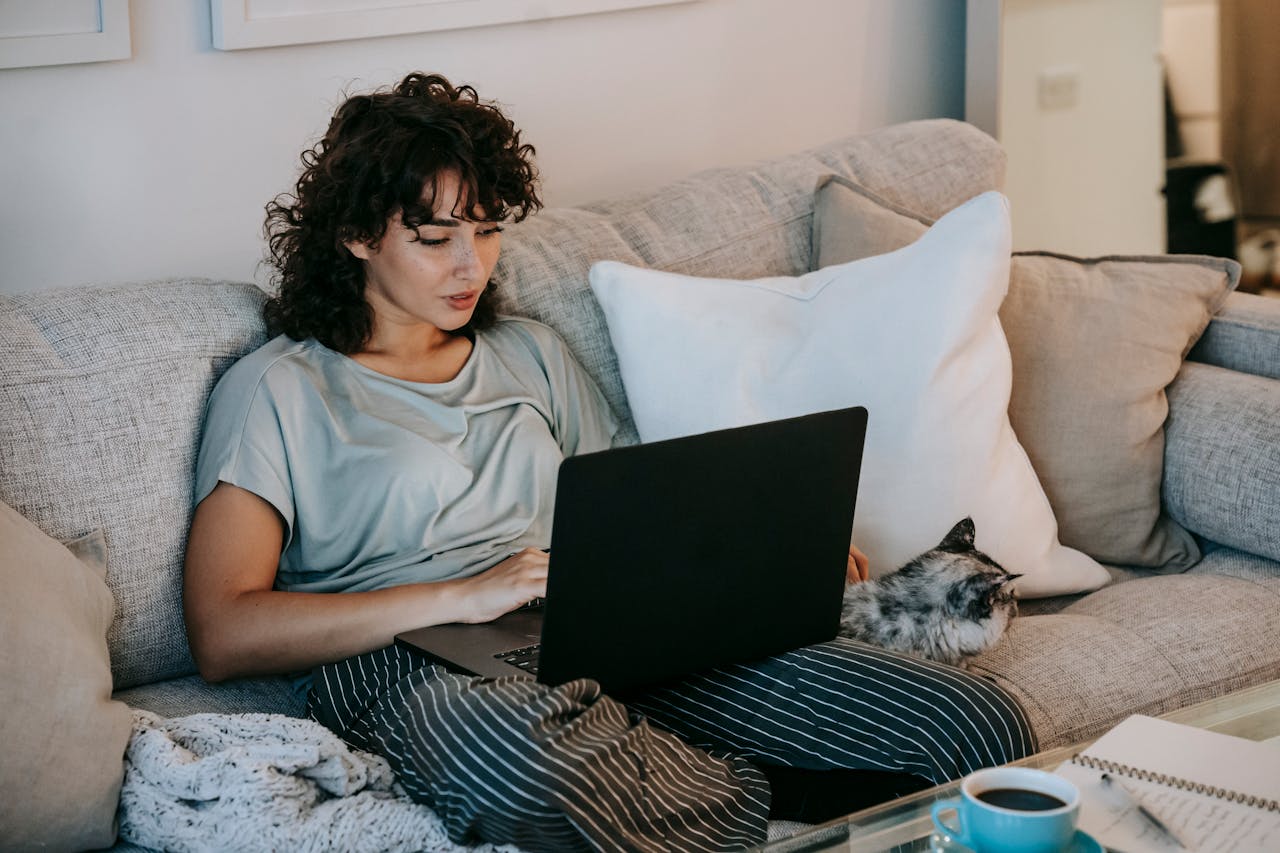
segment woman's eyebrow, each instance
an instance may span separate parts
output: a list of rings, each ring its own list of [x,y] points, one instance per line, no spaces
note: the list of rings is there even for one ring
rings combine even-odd
[[[428,226],[447,227],[457,227],[461,224],[458,220],[450,218],[439,218],[433,217],[423,224]]]

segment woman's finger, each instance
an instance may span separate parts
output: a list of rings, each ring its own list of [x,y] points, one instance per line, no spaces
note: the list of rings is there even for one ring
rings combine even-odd
[[[849,557],[848,577],[851,582],[857,582],[869,580],[869,559],[857,546],[850,544]]]

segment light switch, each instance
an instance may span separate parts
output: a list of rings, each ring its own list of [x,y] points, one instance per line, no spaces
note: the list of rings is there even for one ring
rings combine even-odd
[[[1068,109],[1077,105],[1079,97],[1079,71],[1073,65],[1041,69],[1038,78],[1038,102],[1041,109],[1046,110]]]

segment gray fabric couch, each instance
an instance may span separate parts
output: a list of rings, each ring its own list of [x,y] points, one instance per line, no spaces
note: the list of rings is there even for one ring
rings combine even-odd
[[[301,713],[301,706],[284,679],[254,679],[209,686],[195,673],[181,617],[181,565],[191,505],[191,477],[206,397],[223,369],[266,339],[260,318],[261,292],[247,283],[173,280],[0,297],[0,498],[63,541],[101,527],[108,543],[108,581],[118,613],[108,638],[117,699],[171,717],[200,711]],[[1115,583],[1091,594],[1025,603],[1002,644],[973,665],[1022,700],[1046,749],[1093,735],[1132,712],[1158,713],[1280,676],[1280,305],[1280,301],[1241,294],[1230,296],[1169,391],[1164,497],[1167,514],[1203,539],[1204,559],[1184,575],[1164,575],[1115,567]],[[997,143],[965,124],[938,119],[889,127],[763,165],[705,172],[651,194],[574,209],[549,210],[509,230],[497,276],[511,312],[531,316],[559,329],[635,437],[604,321],[587,285],[587,268],[595,260],[612,259],[690,274],[740,278],[799,274],[810,269],[813,192],[819,175],[838,173],[933,219],[977,193],[1001,186],[1005,158]]]

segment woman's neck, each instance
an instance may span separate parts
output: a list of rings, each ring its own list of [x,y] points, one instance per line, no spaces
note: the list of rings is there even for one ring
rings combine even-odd
[[[350,355],[352,359],[366,367],[395,378],[424,383],[442,383],[454,379],[466,364],[474,347],[471,337],[462,332],[450,332],[429,326],[379,328],[376,323],[374,332],[363,349]]]

